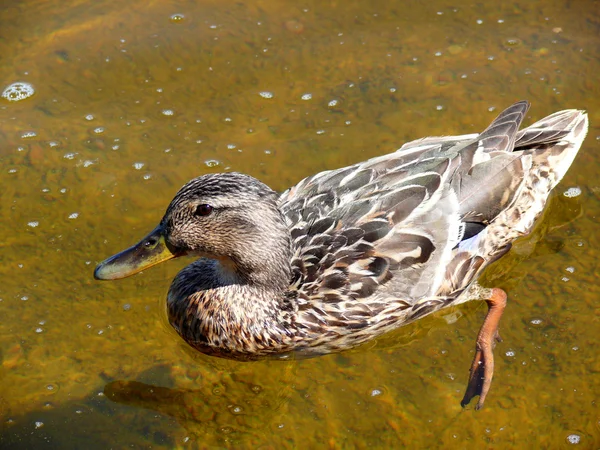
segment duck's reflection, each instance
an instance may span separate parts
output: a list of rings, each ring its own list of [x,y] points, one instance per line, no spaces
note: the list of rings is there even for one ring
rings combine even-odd
[[[267,361],[252,363],[238,363],[235,370],[208,370],[194,380],[182,378],[183,383],[199,387],[179,388],[172,388],[135,381],[123,380],[112,381],[105,386],[104,391],[105,396],[112,401],[130,406],[145,408],[174,418],[185,429],[191,439],[202,438],[204,444],[211,444],[205,439],[214,440],[213,444],[232,442],[242,438],[245,444],[254,441],[263,443],[265,438],[278,423],[277,418],[285,414],[292,390],[295,365],[294,361]]]

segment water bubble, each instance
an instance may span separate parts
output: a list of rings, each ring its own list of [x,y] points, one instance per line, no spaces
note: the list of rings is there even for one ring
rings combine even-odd
[[[232,413],[236,415],[243,413],[243,408],[237,405],[229,405],[229,408]]]
[[[37,227],[39,226],[39,222],[37,221],[29,221],[27,225],[33,228]]]
[[[123,305],[123,310],[125,311],[129,311],[131,309],[131,305],[127,303]]]
[[[180,23],[184,21],[185,17],[183,14],[177,13],[170,16],[170,22],[173,23]]]
[[[79,214],[79,213],[76,212],[71,214],[67,217],[70,219],[74,219],[78,218]]]
[[[382,391],[378,389],[373,389],[370,394],[372,396],[370,397],[375,397],[381,395],[382,393]]]
[[[144,166],[145,164],[141,162],[137,162],[133,164],[133,167],[137,170],[141,170]]]
[[[87,114],[84,118],[86,119],[84,120],[90,121],[94,120],[94,116],[91,114]]]
[[[38,429],[44,426],[44,423],[40,421],[36,421],[35,424],[35,428]]]
[[[310,93],[306,93],[301,96],[301,99],[307,101],[307,100],[311,100],[312,98],[312,94]]]
[[[217,160],[211,159],[205,161],[206,166],[211,167],[215,167],[219,165],[221,163]]]
[[[577,434],[572,434],[568,436],[567,437],[566,439],[569,444],[579,444],[581,439],[581,436]]]
[[[37,136],[37,133],[34,131],[25,131],[21,136],[22,139],[25,139],[35,137]]]
[[[267,91],[263,91],[259,92],[259,94],[262,98],[269,99],[273,98],[274,96],[275,95],[271,92]]]
[[[9,101],[20,101],[30,97],[35,93],[35,91],[32,85],[28,83],[24,82],[15,82],[5,88],[1,95],[1,96]]]
[[[162,114],[166,116],[172,116],[174,115],[174,111],[169,109],[166,109],[162,111]]]
[[[571,187],[566,190],[563,194],[565,197],[570,198],[576,197],[582,194],[581,188],[580,188],[576,186],[575,187]]]
[[[518,47],[522,45],[522,41],[518,38],[514,37],[512,37],[505,39],[504,44],[504,45],[509,48],[514,48]]]

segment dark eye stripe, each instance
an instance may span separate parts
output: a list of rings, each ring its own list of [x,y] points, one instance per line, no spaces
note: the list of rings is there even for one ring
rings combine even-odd
[[[201,204],[196,207],[194,214],[197,216],[207,216],[211,214],[213,210],[212,206],[208,204]]]

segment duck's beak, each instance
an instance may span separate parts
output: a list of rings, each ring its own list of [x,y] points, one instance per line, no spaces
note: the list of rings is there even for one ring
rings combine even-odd
[[[152,266],[177,256],[179,256],[169,249],[166,243],[163,226],[159,225],[137,244],[113,256],[98,264],[94,272],[94,277],[99,280],[111,280],[123,278],[130,276]]]

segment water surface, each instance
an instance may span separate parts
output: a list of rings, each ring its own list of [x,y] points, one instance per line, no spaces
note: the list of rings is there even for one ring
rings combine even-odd
[[[0,10],[0,89],[18,81],[32,84],[36,94],[19,102],[0,101],[0,251],[0,447],[5,448],[389,448],[514,448],[597,447],[600,442],[600,361],[597,357],[600,189],[600,3],[596,1],[524,1],[501,4],[462,2],[334,2],[100,1],[96,2],[28,0]],[[515,244],[510,253],[486,272],[482,283],[507,289],[510,301],[501,325],[504,342],[497,346],[495,379],[483,411],[460,407],[477,332],[487,308],[479,301],[446,310],[352,351],[303,361],[239,363],[198,355],[186,347],[166,323],[164,299],[171,279],[188,261],[173,261],[117,283],[94,282],[92,272],[97,262],[135,242],[155,226],[175,191],[190,178],[209,172],[231,170],[249,173],[280,191],[314,172],[339,167],[398,149],[403,142],[425,136],[481,132],[502,108],[523,98],[532,102],[527,124],[562,108],[588,109],[590,134],[533,233]],[[575,187],[577,196],[563,195]]]

